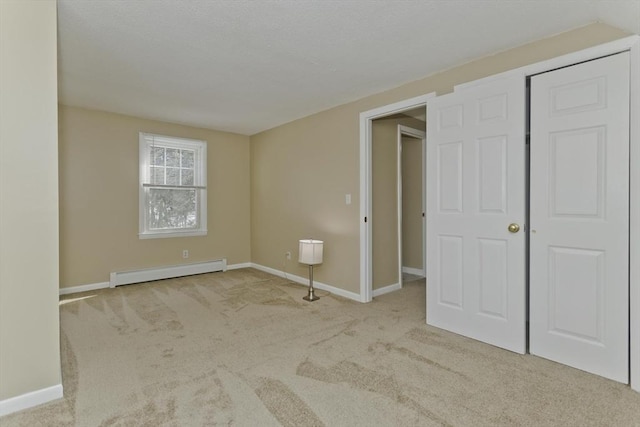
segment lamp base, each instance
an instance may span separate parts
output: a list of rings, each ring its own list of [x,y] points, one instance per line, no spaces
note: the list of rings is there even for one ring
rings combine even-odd
[[[311,302],[321,299],[319,298],[321,297],[316,296],[313,288],[310,288],[307,296],[305,296],[301,299]]]
[[[310,279],[309,282],[308,295],[302,298],[305,300],[311,302],[321,299],[319,297],[315,295],[315,290],[313,286],[313,265],[309,265],[309,275]]]

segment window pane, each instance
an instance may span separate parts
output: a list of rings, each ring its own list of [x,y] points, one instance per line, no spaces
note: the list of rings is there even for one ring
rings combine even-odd
[[[180,165],[180,149],[166,148],[166,165],[168,166],[172,166],[179,167]]]
[[[182,180],[181,184],[184,185],[194,185],[194,171],[191,169],[183,169],[181,170],[182,174]]]
[[[140,220],[140,238],[171,237],[180,236],[182,231],[190,235],[207,235],[207,205],[202,202],[206,195],[205,190],[186,187],[206,184],[206,142],[202,141],[148,134],[141,132],[139,140],[140,155],[140,182],[142,190],[140,194],[141,199]]]
[[[155,189],[151,188],[149,192],[148,217],[148,225],[150,230],[156,229],[185,229],[197,227],[196,213],[197,207],[197,197],[196,190],[192,189]]]
[[[190,150],[181,150],[182,157],[182,161],[181,166],[184,168],[193,168],[194,166],[194,151]]]
[[[151,157],[150,155],[152,165],[157,165],[164,166],[164,162],[165,150],[163,147],[152,147],[151,150]]]
[[[151,166],[151,179],[150,183],[153,184],[164,184],[164,167],[155,167]]]
[[[179,178],[180,169],[176,168],[171,168],[167,167],[166,170],[166,184],[169,185],[180,185]]]

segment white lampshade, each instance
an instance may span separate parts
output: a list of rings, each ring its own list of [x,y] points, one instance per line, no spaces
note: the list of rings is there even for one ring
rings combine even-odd
[[[310,265],[321,264],[323,259],[323,241],[310,239],[304,239],[299,241],[299,262],[301,263]]]

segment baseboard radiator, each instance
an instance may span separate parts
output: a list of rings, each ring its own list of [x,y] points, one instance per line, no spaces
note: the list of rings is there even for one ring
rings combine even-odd
[[[152,268],[122,272],[112,272],[110,275],[110,280],[109,287],[114,288],[117,286],[159,280],[198,274],[222,271],[227,271],[227,259],[217,260],[181,265]]]

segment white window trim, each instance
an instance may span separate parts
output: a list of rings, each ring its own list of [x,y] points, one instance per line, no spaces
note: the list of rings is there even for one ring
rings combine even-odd
[[[139,132],[139,239],[203,236],[207,235],[207,193],[206,189],[207,179],[207,146],[206,141]],[[194,185],[182,187],[200,190],[199,199],[199,225],[197,229],[182,230],[178,229],[160,230],[148,230],[146,219],[147,205],[146,201],[147,193],[145,189],[150,181],[149,170],[149,157],[148,142],[150,138],[165,146],[171,146],[177,148],[187,148],[197,151],[198,175],[194,177]],[[159,185],[156,187],[164,187],[175,188],[181,186],[169,186]]]

